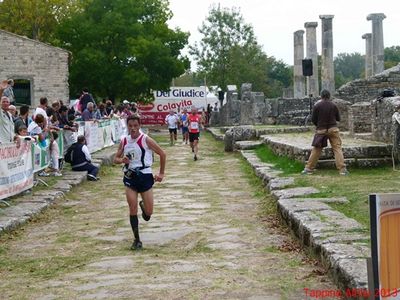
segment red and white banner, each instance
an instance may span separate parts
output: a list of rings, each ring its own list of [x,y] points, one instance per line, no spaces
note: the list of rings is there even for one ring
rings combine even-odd
[[[177,113],[181,112],[185,107],[189,112],[192,106],[198,107],[199,111],[207,108],[207,90],[203,87],[171,87],[170,90],[165,92],[159,91],[154,92],[154,102],[147,104],[139,104],[138,107],[141,118],[142,124],[149,125],[164,125],[166,116],[171,109]]]
[[[0,200],[17,194],[27,189],[32,188],[33,184],[33,173],[32,150],[31,142],[27,142],[23,141],[18,149],[15,143],[0,144]]]

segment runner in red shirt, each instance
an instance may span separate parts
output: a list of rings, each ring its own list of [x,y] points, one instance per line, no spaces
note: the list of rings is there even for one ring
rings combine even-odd
[[[203,122],[201,117],[202,116],[197,114],[197,108],[193,106],[191,109],[191,113],[188,117],[189,138],[190,145],[192,149],[192,152],[194,152],[194,161],[197,161],[198,147],[199,138],[200,130],[200,126],[204,129]]]

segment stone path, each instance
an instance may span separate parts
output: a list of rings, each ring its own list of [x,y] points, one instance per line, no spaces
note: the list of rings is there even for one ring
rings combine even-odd
[[[1,236],[0,241],[0,282],[1,298],[20,299],[131,299],[135,298],[154,299],[307,299],[303,289],[326,290],[336,289],[320,267],[300,251],[287,232],[278,225],[275,217],[261,212],[268,198],[255,183],[255,177],[249,179],[239,155],[223,153],[223,145],[206,136],[201,141],[200,160],[194,163],[189,147],[182,145],[164,146],[168,154],[167,175],[164,182],[155,186],[155,211],[151,221],[147,223],[140,219],[144,250],[137,252],[129,250],[132,239],[119,167],[104,169],[101,182],[84,182],[34,222],[29,224],[15,234]],[[167,143],[167,137],[163,132],[159,138]]]

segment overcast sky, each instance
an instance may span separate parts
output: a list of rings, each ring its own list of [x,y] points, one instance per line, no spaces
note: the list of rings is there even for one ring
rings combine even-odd
[[[358,52],[365,55],[365,41],[360,37],[366,33],[370,33],[372,29],[372,22],[365,19],[369,13],[384,13],[387,17],[383,21],[384,43],[385,47],[400,45],[400,0],[222,0],[218,1],[208,0],[169,0],[171,9],[174,15],[169,23],[171,27],[178,27],[182,30],[190,33],[189,43],[192,44],[201,39],[198,29],[208,14],[211,5],[220,3],[222,7],[239,7],[246,23],[251,24],[257,37],[258,43],[262,45],[266,54],[282,60],[289,65],[293,65],[293,32],[304,28],[304,22],[318,22],[317,33],[317,40],[318,54],[321,49],[321,24],[319,16],[325,14],[334,15],[333,22],[333,33],[334,55],[344,52],[349,53]]]

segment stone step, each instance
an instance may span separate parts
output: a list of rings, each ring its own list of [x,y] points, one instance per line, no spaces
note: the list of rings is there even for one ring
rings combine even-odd
[[[345,162],[347,166],[360,167],[364,168],[365,167],[375,167],[392,164],[392,160],[391,157],[385,157],[381,158],[351,158],[345,159]],[[326,159],[322,160],[318,160],[317,168],[330,168],[335,167],[335,160],[333,159]]]
[[[257,141],[237,141],[234,143],[235,147],[235,149],[244,150],[254,149],[263,144],[263,142],[259,140],[255,140]]]
[[[337,211],[333,210],[330,206],[317,199],[308,198],[306,202],[302,199],[287,199],[281,196],[278,201],[278,210],[279,214],[305,246],[311,247],[315,254],[319,256],[322,262],[329,270],[338,286],[343,290],[347,288],[362,289],[368,288],[368,281],[366,260],[370,255],[370,248],[367,242],[369,238],[365,228],[360,224]]]
[[[224,140],[224,133],[223,131],[222,133],[220,128],[207,127],[209,128],[206,128],[206,131],[210,132],[213,137],[217,140],[222,141]]]
[[[284,135],[270,135],[263,138],[264,143],[270,147],[275,154],[280,155],[284,155],[296,160],[304,162],[308,159],[312,149],[311,143],[312,139],[311,135],[307,141],[302,137],[297,139],[293,135],[285,137]],[[352,139],[347,146],[344,140],[343,145],[343,154],[346,159],[384,158],[391,158],[392,145],[374,142],[360,141],[358,146],[357,143],[359,141]],[[328,160],[334,158],[333,152],[328,142],[329,146],[323,149],[320,158],[322,160]]]
[[[333,209],[328,204],[333,203],[348,203],[347,199],[342,197],[336,198],[316,198],[304,197],[320,192],[312,187],[303,187],[289,188],[294,182],[294,178],[286,177],[281,177],[277,174],[271,178],[270,174],[274,171],[272,165],[261,162],[255,153],[250,150],[241,150],[242,155],[254,169],[257,176],[263,179],[267,189],[277,202],[277,210],[283,220],[300,240],[303,244],[311,249],[328,269],[338,287],[343,290],[350,289],[368,289],[366,258],[370,257],[370,248],[368,244],[369,236],[366,228],[356,221]]]
[[[264,140],[264,136],[271,134],[284,133],[294,133],[307,132],[312,130],[313,128],[309,126],[293,126],[291,127],[286,127],[266,128],[261,128],[257,129],[260,137],[260,140]]]

